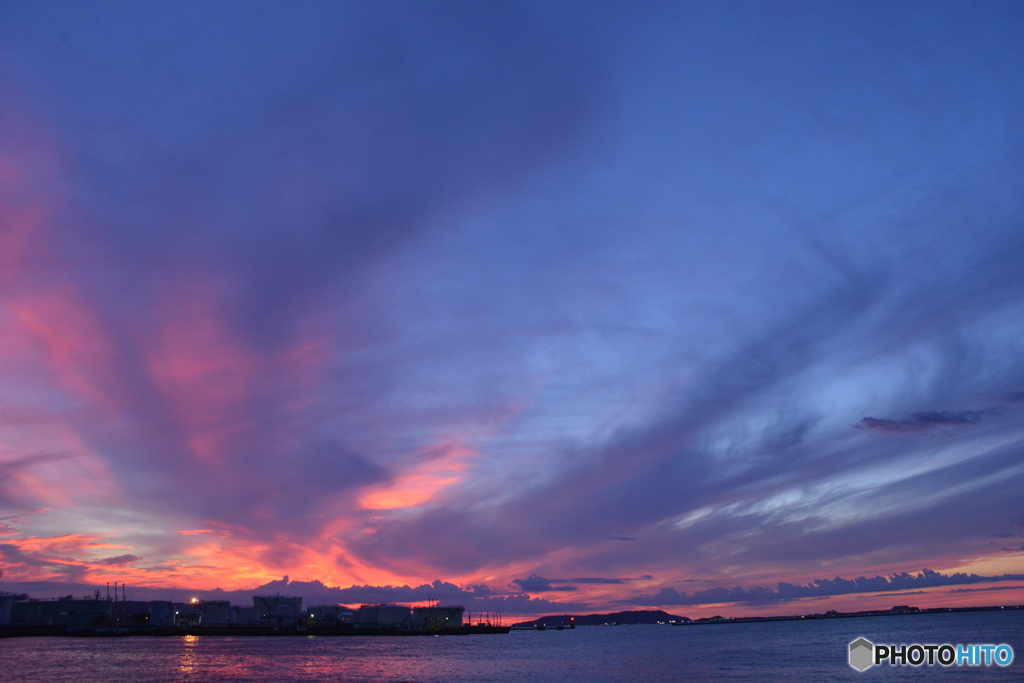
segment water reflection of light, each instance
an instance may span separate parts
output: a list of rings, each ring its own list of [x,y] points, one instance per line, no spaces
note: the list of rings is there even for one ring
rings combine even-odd
[[[197,654],[197,650],[199,642],[199,636],[191,635],[187,635],[183,637],[182,648],[179,665],[179,669],[182,673],[191,674],[197,672],[198,668]]]

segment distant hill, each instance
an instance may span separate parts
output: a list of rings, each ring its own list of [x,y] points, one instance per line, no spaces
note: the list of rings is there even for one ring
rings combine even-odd
[[[640,611],[628,611],[606,614],[572,615],[559,615],[545,616],[533,621],[520,622],[512,625],[520,627],[533,627],[539,625],[551,627],[573,623],[577,625],[630,624],[655,624],[660,622],[677,621],[688,622],[692,621],[687,617],[669,614],[661,610],[644,610]]]

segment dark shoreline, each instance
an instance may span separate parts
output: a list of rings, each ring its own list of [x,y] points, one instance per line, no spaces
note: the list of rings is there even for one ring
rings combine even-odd
[[[921,609],[910,606],[897,606],[887,610],[870,610],[854,612],[840,612],[832,611],[814,614],[758,617],[709,617],[692,620],[686,617],[671,615],[661,611],[636,611],[605,614],[545,616],[532,621],[515,623],[512,627],[518,630],[535,629],[540,626],[546,629],[573,624],[577,626],[628,625],[656,624],[678,626],[695,626],[715,624],[725,624],[862,618],[993,611],[1024,610],[1024,605],[988,606],[927,608]]]
[[[770,622],[787,621],[805,621],[810,620],[833,619],[867,618],[897,616],[915,616],[933,614],[1018,610],[1024,609],[1024,605],[1012,606],[989,606],[958,608],[936,608],[901,610],[877,610],[843,613],[837,612],[833,613],[802,615],[762,617],[711,618],[671,624],[671,625],[692,626],[715,624]]]

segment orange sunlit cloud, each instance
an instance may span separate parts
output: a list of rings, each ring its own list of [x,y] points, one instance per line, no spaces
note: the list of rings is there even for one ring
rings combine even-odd
[[[422,507],[437,497],[445,490],[461,482],[472,464],[472,460],[479,456],[471,449],[460,446],[452,446],[446,448],[441,455],[419,463],[410,470],[400,474],[392,481],[384,485],[370,488],[359,497],[359,504],[363,509],[376,510],[389,510]]]
[[[250,588],[287,574],[296,580],[320,580],[333,585],[360,583],[384,583],[398,581],[400,577],[365,562],[350,553],[341,542],[327,534],[303,544],[293,542],[287,536],[279,536],[269,541],[257,542],[228,538],[212,538],[210,533],[190,533],[192,537],[201,540],[182,549],[179,554],[180,560],[173,564],[164,563],[160,568],[166,575],[173,574],[178,585],[199,588],[214,585],[229,590]],[[190,576],[184,573],[186,564],[190,566],[203,566],[202,573]]]

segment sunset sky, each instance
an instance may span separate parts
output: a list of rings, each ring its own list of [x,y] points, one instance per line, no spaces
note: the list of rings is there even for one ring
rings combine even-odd
[[[350,602],[439,598],[526,614],[629,609],[790,613],[830,608],[1024,603],[1024,566],[1024,5],[1013,3],[470,2],[148,3],[0,2],[0,570],[0,590],[56,591],[54,583],[234,591],[319,581]],[[920,572],[941,572],[876,589],[810,582]],[[954,582],[955,571],[993,578]]]

